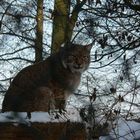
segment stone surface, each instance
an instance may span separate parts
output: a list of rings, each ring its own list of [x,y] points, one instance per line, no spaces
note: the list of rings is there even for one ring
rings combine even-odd
[[[86,133],[84,124],[80,123],[68,122],[63,122],[57,123],[57,122],[39,123],[34,123],[36,122],[26,125],[28,124],[22,124],[7,122],[2,123],[1,121],[0,126],[0,132],[1,132],[0,136],[0,140],[85,140],[86,138]]]

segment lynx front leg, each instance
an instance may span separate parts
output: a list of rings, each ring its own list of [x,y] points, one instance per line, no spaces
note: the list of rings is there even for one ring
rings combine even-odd
[[[40,87],[39,89],[36,98],[37,96],[36,100],[37,104],[36,107],[38,111],[43,111],[50,112],[51,110],[55,110],[55,101],[53,93],[51,89],[47,87]]]
[[[55,105],[56,105],[53,92],[51,90],[49,93],[49,113],[52,114],[55,112]]]
[[[49,114],[54,114],[56,111],[56,109],[60,111],[59,112],[60,114],[63,110],[64,112],[65,106],[65,94],[63,89],[59,88],[52,90],[48,87],[40,87],[40,89],[39,87],[37,91],[36,89],[36,93],[35,95],[36,97],[34,105],[35,103],[35,110],[38,111],[45,111],[51,113]]]

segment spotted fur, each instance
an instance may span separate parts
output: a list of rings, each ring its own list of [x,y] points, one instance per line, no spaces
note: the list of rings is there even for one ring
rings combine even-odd
[[[53,55],[52,55],[45,60],[41,62],[27,67],[22,70],[16,75],[11,84],[5,95],[5,97],[2,106],[2,112],[9,111],[23,112],[42,111],[47,111],[51,108],[64,108],[66,97],[73,93],[77,88],[80,82],[82,72],[83,73],[88,68],[90,61],[90,53],[91,45],[87,45],[83,46],[84,45],[71,44],[69,47],[61,48],[59,52]]]

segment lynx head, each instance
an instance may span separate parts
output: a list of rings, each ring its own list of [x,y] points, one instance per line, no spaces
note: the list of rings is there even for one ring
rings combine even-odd
[[[61,58],[63,67],[70,70],[73,73],[82,73],[88,68],[90,61],[90,51],[92,47],[91,43],[90,45],[84,45],[72,44],[70,45],[69,46],[64,48],[62,52],[63,52]]]

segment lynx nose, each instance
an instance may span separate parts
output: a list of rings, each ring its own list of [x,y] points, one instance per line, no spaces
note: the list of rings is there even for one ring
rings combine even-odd
[[[78,64],[77,63],[78,67],[82,67],[82,64]]]
[[[77,70],[78,69],[82,68],[82,64],[77,64],[74,66]]]

